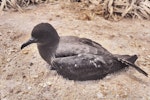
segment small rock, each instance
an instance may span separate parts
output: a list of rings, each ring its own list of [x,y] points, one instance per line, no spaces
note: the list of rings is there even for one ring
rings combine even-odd
[[[56,17],[60,17],[60,15],[56,15]]]
[[[40,83],[39,86],[44,87],[48,86],[47,85],[46,83]]]
[[[28,54],[29,53],[26,49],[25,51],[24,49],[23,54]]]
[[[127,98],[129,96],[127,94],[123,94],[122,97],[123,98]]]
[[[50,82],[46,82],[49,86],[53,84]]]
[[[18,94],[23,91],[20,90],[20,89],[14,92],[17,94]]]
[[[14,74],[9,74],[8,76],[7,74],[6,80],[8,80],[12,79],[13,75]]]
[[[5,61],[10,62],[12,60],[9,58]]]
[[[91,3],[97,5],[101,2],[98,0],[90,0]]]
[[[150,55],[148,55],[148,58],[150,58]]]
[[[30,90],[33,88],[30,86],[28,86],[27,89]]]
[[[31,62],[30,65],[31,66],[34,64]]]
[[[38,78],[38,75],[34,75],[31,77],[35,78]]]
[[[44,83],[40,83],[39,86],[44,87],[51,86],[53,84],[50,82],[46,82]]]
[[[143,83],[143,87],[146,87],[145,83],[144,85]]]
[[[106,90],[108,90],[108,87],[106,86],[103,88]]]
[[[15,48],[11,48],[10,51],[11,52],[16,52],[16,49]]]
[[[25,77],[27,76],[23,75],[23,79],[27,78]]]
[[[142,50],[145,51],[147,49],[143,47],[142,46]]]
[[[9,52],[8,51],[8,55],[11,55],[13,53]]]
[[[2,33],[0,31],[0,36],[2,36]]]
[[[15,52],[16,52],[18,51],[14,48],[10,48],[8,54],[9,55]]]
[[[9,99],[3,98],[1,99],[3,100],[7,100]]]
[[[104,95],[100,92],[98,92],[97,95],[98,98],[101,99],[99,98],[104,98]]]
[[[119,94],[116,94],[116,98],[119,98]]]
[[[104,78],[106,79],[111,79],[111,75],[109,75]]]

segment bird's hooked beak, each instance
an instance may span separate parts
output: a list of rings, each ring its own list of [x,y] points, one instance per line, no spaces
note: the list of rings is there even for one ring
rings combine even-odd
[[[32,37],[33,38],[31,38],[26,42],[22,44],[21,49],[22,49],[27,46],[33,43],[36,43],[37,41],[37,39],[36,39]]]

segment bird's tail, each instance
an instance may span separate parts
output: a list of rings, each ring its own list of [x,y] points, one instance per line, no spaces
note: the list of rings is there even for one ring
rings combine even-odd
[[[126,56],[126,57],[125,57],[117,55],[116,57],[118,61],[119,61],[129,66],[133,67],[139,72],[143,74],[148,77],[148,74],[146,72],[136,65],[134,63],[138,57],[137,56],[137,55],[130,56],[130,57],[127,55],[123,55]],[[127,57],[127,56],[128,56],[128,57]]]

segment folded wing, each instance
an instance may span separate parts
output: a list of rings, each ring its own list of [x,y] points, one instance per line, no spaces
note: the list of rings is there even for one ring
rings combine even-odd
[[[87,54],[81,54],[73,56],[59,58],[55,58],[53,62],[53,66],[57,71],[59,74],[66,78],[73,80],[93,80],[102,78],[106,76],[107,74],[112,73],[119,70],[123,68],[128,65],[123,64],[115,59],[107,56],[105,57],[99,55]]]

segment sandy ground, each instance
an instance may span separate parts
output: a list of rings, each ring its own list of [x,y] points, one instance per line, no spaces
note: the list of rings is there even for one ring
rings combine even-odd
[[[21,51],[20,48],[21,44],[27,40],[30,36],[31,31],[33,27],[37,24],[41,22],[47,22],[52,24],[57,30],[60,35],[72,35],[89,38],[96,41],[101,44],[106,48],[113,53],[122,54],[137,54],[139,58],[136,63],[139,66],[148,73],[150,74],[150,22],[143,20],[137,20],[125,19],[118,22],[114,22],[106,20],[104,18],[96,16],[90,21],[78,19],[78,14],[68,9],[70,8],[64,7],[64,3],[52,3],[48,4],[43,4],[36,6],[30,6],[22,13],[10,11],[8,12],[4,12],[0,17],[0,93],[1,97],[0,100],[105,100],[110,100],[114,99],[123,100],[150,100],[150,78],[144,76],[136,71],[135,69],[131,68],[125,70],[114,74],[109,75],[105,78],[101,80],[91,81],[85,81],[81,82],[77,81],[72,81],[65,79],[60,76],[54,71],[49,70],[46,66],[48,65],[43,61],[39,55],[35,44],[31,45]]]

